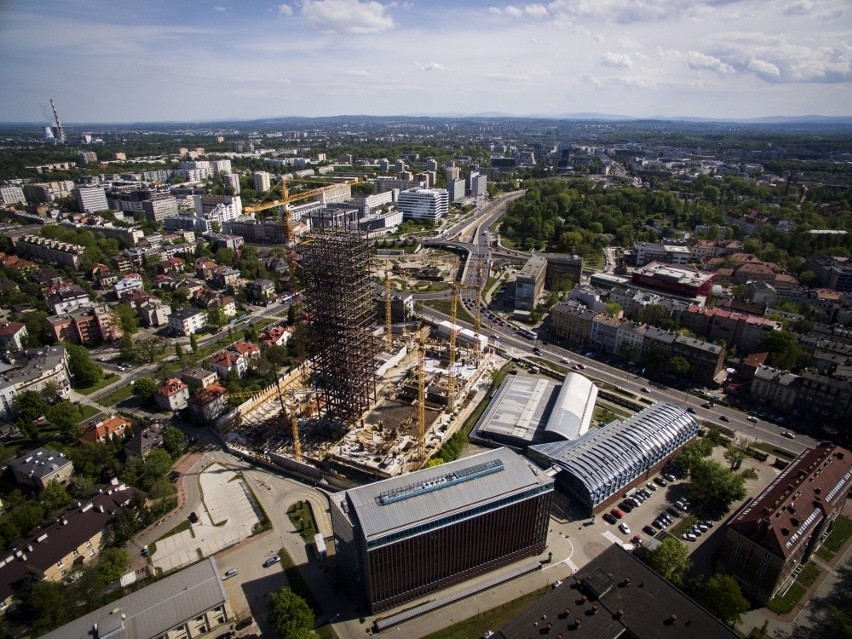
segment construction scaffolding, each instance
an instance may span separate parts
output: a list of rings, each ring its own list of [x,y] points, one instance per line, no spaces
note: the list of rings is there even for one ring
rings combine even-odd
[[[370,274],[370,246],[358,233],[339,230],[326,230],[312,235],[304,245],[303,267],[307,308],[312,327],[312,336],[322,348],[314,360],[314,381],[325,400],[326,416],[347,427],[355,425],[361,417],[376,401],[377,344],[373,332],[375,324],[375,305]]]

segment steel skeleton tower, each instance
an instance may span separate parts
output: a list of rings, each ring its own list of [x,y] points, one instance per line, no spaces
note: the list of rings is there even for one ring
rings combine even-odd
[[[325,399],[326,415],[347,426],[353,426],[360,417],[376,400],[376,355],[377,347],[373,331],[375,323],[375,310],[369,264],[370,250],[367,241],[356,233],[340,230],[329,230],[316,234],[306,243],[303,261],[306,299],[314,337],[322,349],[314,359],[315,382]]]

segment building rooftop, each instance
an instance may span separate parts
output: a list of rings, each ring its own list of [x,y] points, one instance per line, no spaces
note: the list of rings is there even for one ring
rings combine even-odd
[[[598,391],[597,387],[586,377],[577,373],[567,373],[545,428],[547,434],[551,440],[556,439],[576,440],[588,431],[594,412]]]
[[[537,636],[601,639],[696,639],[701,638],[732,639],[738,636],[727,626],[674,586],[617,544],[612,544],[566,582],[551,590],[499,630],[495,636],[504,639],[522,639]]]
[[[491,403],[479,422],[475,432],[477,436],[486,439],[494,438],[503,442],[515,445],[525,445],[542,441],[547,419],[556,400],[559,386],[555,381],[519,373],[515,375],[507,375]]]
[[[742,509],[728,525],[780,557],[794,555],[801,544],[806,542],[828,513],[835,509],[845,497],[852,482],[852,452],[828,442],[822,442],[814,448],[806,450],[785,468],[776,479]]]
[[[473,507],[495,502],[527,491],[552,490],[553,481],[528,460],[506,448],[499,448],[449,463],[351,489],[332,497],[342,512],[347,513],[355,527],[360,527],[367,544],[417,527],[424,524],[470,512]]]
[[[42,639],[90,639],[94,636],[113,639],[146,639],[163,636],[172,628],[228,601],[228,597],[218,572],[215,560],[211,557],[93,611],[43,636]]]
[[[24,475],[41,478],[48,476],[60,468],[73,463],[61,453],[45,447],[40,447],[29,452],[9,462],[9,466]]]

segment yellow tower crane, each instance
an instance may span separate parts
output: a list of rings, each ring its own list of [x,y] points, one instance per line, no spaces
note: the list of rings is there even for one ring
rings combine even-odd
[[[454,281],[452,286],[451,309],[451,324],[449,341],[447,392],[448,409],[450,412],[454,409],[455,393],[455,379],[454,375],[455,371],[456,349],[456,333],[455,329],[457,316],[457,311],[458,295],[459,287]]]
[[[426,429],[425,408],[425,342],[428,329],[421,333],[419,345],[418,374],[418,413],[417,434],[418,458],[422,460],[425,453],[425,433]]]
[[[390,270],[385,270],[385,321],[386,337],[388,352],[392,353],[392,306],[391,289]]]

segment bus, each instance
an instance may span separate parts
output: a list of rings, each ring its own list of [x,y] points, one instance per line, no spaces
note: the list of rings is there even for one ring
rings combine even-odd
[[[537,340],[537,332],[524,328],[520,328],[518,332],[522,336],[529,339],[533,340]]]

